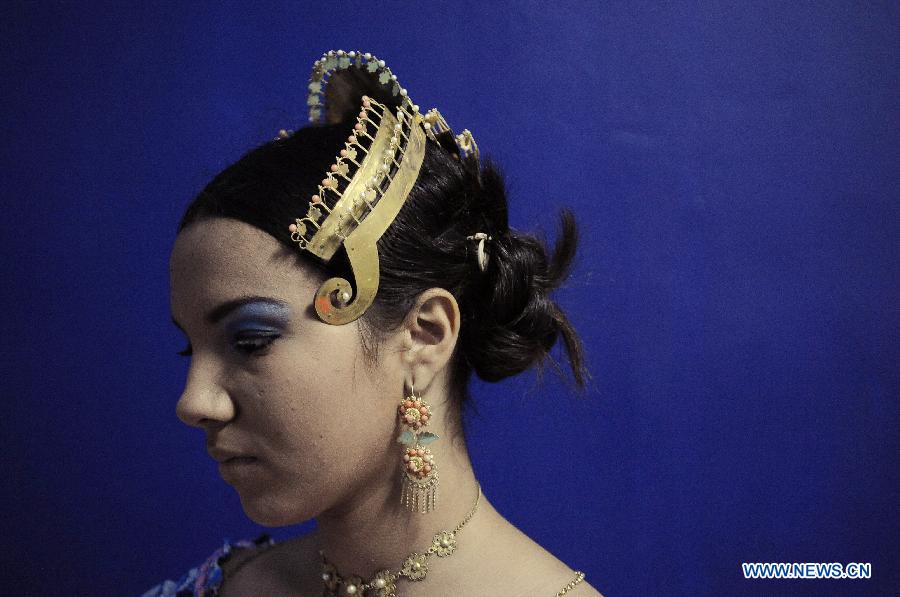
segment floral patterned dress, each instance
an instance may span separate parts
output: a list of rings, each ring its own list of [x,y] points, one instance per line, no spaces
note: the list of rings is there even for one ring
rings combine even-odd
[[[201,564],[190,570],[177,581],[167,580],[144,593],[141,597],[212,597],[217,595],[223,580],[223,572],[221,567],[231,556],[234,551],[239,549],[268,547],[274,545],[275,541],[267,534],[263,534],[254,540],[243,540],[232,543],[226,538],[223,546],[218,549]]]

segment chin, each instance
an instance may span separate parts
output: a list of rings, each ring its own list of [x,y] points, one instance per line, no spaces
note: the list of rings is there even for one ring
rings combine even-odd
[[[245,514],[255,523],[264,527],[283,527],[302,523],[314,517],[316,513],[297,510],[296,504],[290,505],[284,501],[270,496],[258,496],[246,497],[241,494],[240,498]]]

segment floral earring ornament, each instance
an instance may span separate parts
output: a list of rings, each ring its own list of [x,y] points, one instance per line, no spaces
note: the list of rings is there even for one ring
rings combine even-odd
[[[397,441],[405,446],[402,459],[403,463],[402,488],[401,501],[409,510],[425,513],[436,508],[438,476],[433,454],[426,446],[440,438],[436,434],[423,430],[429,423],[433,416],[430,405],[419,395],[415,393],[413,384],[410,384],[410,393],[398,406],[398,416],[402,431]]]

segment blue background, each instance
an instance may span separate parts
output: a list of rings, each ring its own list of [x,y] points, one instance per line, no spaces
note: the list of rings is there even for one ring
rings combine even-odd
[[[555,210],[571,205],[583,226],[584,244],[572,281],[557,295],[582,333],[596,380],[583,400],[550,374],[541,388],[531,374],[499,384],[475,384],[480,413],[469,420],[472,456],[487,494],[510,520],[611,597],[657,595],[892,595],[900,590],[898,422],[900,331],[898,168],[900,129],[900,15],[895,3],[569,3],[557,8],[537,2],[394,3],[154,3],[150,5],[4,2],[0,22],[3,124],[2,445],[2,593],[38,595],[134,595],[199,563],[223,541],[258,534],[203,449],[202,432],[182,426],[173,412],[188,365],[174,354],[185,342],[169,321],[167,261],[177,221],[188,201],[213,174],[251,147],[304,122],[306,80],[312,61],[327,49],[361,49],[385,58],[419,105],[439,107],[454,128],[471,128],[483,150],[505,166],[511,185],[511,223],[517,228],[553,232]],[[872,562],[872,581],[746,581],[741,574],[742,561]],[[276,530],[279,539],[310,527]]]

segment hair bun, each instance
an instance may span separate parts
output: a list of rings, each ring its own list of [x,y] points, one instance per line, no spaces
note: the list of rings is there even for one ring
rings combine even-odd
[[[464,351],[470,364],[477,375],[486,381],[498,381],[543,363],[561,333],[573,364],[581,362],[581,346],[577,335],[564,313],[550,297],[551,292],[560,286],[568,276],[576,251],[578,236],[574,215],[564,210],[561,214],[560,234],[551,256],[545,243],[537,237],[511,230],[496,237],[490,244],[490,261],[483,285],[479,305],[470,314],[468,334],[463,326]],[[572,367],[576,380],[581,386],[586,375],[581,367]]]

